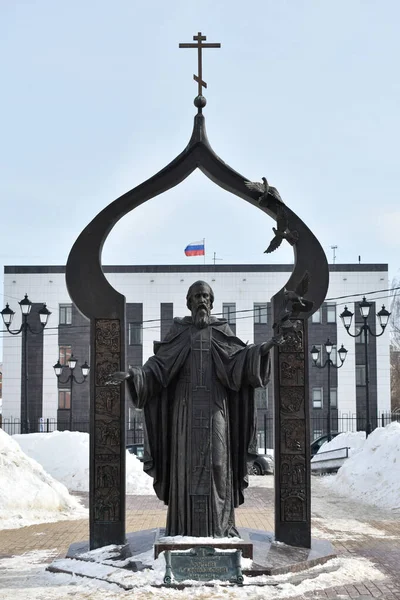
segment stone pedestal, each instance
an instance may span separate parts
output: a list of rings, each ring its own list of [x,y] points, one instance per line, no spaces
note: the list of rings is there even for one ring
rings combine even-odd
[[[193,541],[193,537],[187,542],[183,536],[181,540],[177,541],[173,538],[164,538],[164,529],[159,528],[156,533],[154,545],[154,558],[157,558],[160,553],[167,550],[171,551],[180,550],[180,551],[189,550],[192,548],[209,546],[216,549],[222,550],[233,549],[242,551],[242,557],[253,559],[253,544],[250,540],[248,535],[247,530],[240,530],[241,538],[240,540],[230,541],[221,541],[217,538],[198,538],[203,541]]]
[[[241,572],[249,577],[263,575],[275,575],[287,573],[295,573],[306,570],[317,565],[322,565],[337,555],[330,541],[312,538],[310,548],[296,547],[287,545],[281,542],[277,542],[273,533],[255,529],[239,528],[239,534],[243,542],[228,543],[219,545],[212,543],[212,547],[222,548],[241,549],[243,558],[252,558],[253,562],[249,568],[243,568]],[[166,544],[161,548],[157,539],[162,530],[156,528],[131,533],[127,535],[127,546],[120,547],[120,552],[115,555],[114,559],[122,559],[131,555],[131,564],[124,569],[139,570],[151,566],[135,561],[135,557],[153,549],[156,556],[164,550],[183,550],[184,546],[176,544]],[[69,549],[66,558],[84,560],[96,560],[93,558],[82,559],[81,555],[89,551],[89,541],[72,544]],[[185,547],[190,548],[194,547],[194,543],[188,543]],[[245,555],[252,550],[252,557]],[[64,565],[64,572],[69,572]],[[197,544],[204,547],[204,543]],[[159,547],[156,552],[156,543]]]

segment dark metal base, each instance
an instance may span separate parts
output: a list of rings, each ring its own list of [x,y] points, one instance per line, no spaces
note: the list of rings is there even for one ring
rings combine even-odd
[[[335,550],[328,540],[311,539],[311,549],[289,546],[279,542],[275,542],[273,533],[259,530],[244,528],[239,528],[239,532],[245,546],[252,545],[253,549],[253,562],[251,567],[242,569],[243,575],[251,576],[266,575],[275,575],[287,573],[296,573],[324,563],[336,556]],[[132,560],[128,569],[133,570],[141,570],[147,566],[139,562],[135,565],[135,557],[154,548],[162,529],[156,528],[129,533],[127,537],[127,544],[121,548],[121,552],[115,557],[116,561],[131,555]],[[67,554],[67,558],[73,558],[82,559],[81,554],[89,551],[89,541],[71,544]],[[239,545],[225,543],[224,548],[234,548],[239,547]],[[181,544],[175,544],[173,549],[185,549]],[[213,547],[221,548],[217,540]],[[194,544],[186,544],[185,548],[194,547]],[[158,552],[162,551],[159,547]]]
[[[253,559],[253,543],[248,539],[247,530],[243,529],[241,530],[242,540],[242,541],[233,543],[229,542],[222,542],[217,538],[212,539],[212,541],[205,543],[187,542],[166,542],[161,540],[165,535],[165,529],[159,528],[157,531],[154,546],[154,558],[156,559],[161,552],[169,550],[171,551],[178,550],[188,550],[200,546],[204,547],[209,545],[214,548],[223,550],[228,549],[236,549],[242,551],[242,557]]]

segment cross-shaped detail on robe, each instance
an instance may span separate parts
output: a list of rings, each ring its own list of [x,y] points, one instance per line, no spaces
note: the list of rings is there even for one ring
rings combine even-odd
[[[201,497],[194,497],[193,501],[194,505],[194,513],[201,514],[207,513],[206,512],[207,504],[205,499]]]
[[[203,352],[210,352],[209,346],[210,342],[209,337],[207,340],[203,340],[203,330],[200,330],[199,341],[199,346],[194,346],[194,350],[200,352],[199,359],[199,367],[198,371],[199,375],[199,385],[195,386],[194,390],[198,390],[206,387],[205,382],[204,383],[205,368],[203,358]],[[203,341],[207,341],[206,345],[203,345]]]
[[[200,411],[193,415],[193,426],[196,427],[204,428],[208,429],[209,427],[209,417],[208,417],[204,415],[202,410],[200,410]],[[204,422],[205,424],[202,423]]]
[[[201,96],[202,94],[202,87],[207,88],[207,84],[202,78],[202,48],[220,48],[222,44],[218,43],[203,43],[207,38],[200,33],[202,32],[198,32],[197,36],[193,36],[193,40],[198,42],[197,44],[191,43],[179,43],[179,48],[198,48],[198,75],[193,75],[194,80],[198,83],[198,95]]]

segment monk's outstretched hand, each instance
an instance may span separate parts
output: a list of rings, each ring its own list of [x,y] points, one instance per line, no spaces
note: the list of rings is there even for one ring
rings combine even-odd
[[[261,353],[262,355],[266,355],[274,346],[282,344],[285,340],[284,341],[284,336],[275,336],[268,341],[269,342],[264,342],[261,346]]]
[[[120,371],[111,374],[108,378],[106,382],[106,385],[117,385],[121,384],[124,380],[128,379],[130,375],[129,374],[128,372]]]

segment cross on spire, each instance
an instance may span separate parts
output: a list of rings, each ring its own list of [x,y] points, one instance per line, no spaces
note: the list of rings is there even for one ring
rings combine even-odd
[[[202,97],[202,87],[207,88],[207,84],[202,78],[202,48],[220,48],[222,44],[218,43],[203,43],[207,38],[200,33],[202,32],[198,32],[197,36],[193,36],[193,40],[198,42],[197,44],[193,43],[179,43],[179,48],[198,48],[198,75],[193,75],[194,80],[198,83],[198,95]]]

